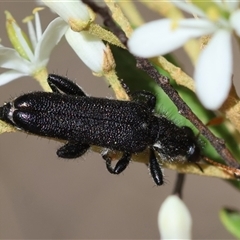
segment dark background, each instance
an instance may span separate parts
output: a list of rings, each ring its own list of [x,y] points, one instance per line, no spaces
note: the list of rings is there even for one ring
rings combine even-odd
[[[106,169],[104,162],[99,154],[91,152],[76,160],[68,160],[58,159],[55,153],[61,143],[52,141],[35,136],[30,136],[24,133],[12,133],[0,135],[0,239],[17,238],[28,239],[33,238],[94,239],[159,239],[159,234],[157,224],[157,216],[160,205],[173,189],[176,173],[169,170],[165,170],[166,185],[159,187],[155,186],[144,164],[136,163],[131,163],[125,172],[117,176],[109,174]],[[193,220],[193,239],[228,239],[232,238],[230,234],[226,232],[220,222],[218,216],[218,212],[222,206],[232,206],[240,209],[239,200],[239,193],[227,183],[218,179],[188,175],[184,191],[184,200],[191,212]],[[54,49],[48,68],[49,72],[56,72],[62,75],[67,75],[78,82],[88,94],[95,96],[109,97],[114,96],[103,79],[94,77],[91,72],[76,56],[64,40]],[[0,37],[4,46],[11,46],[6,38],[4,10],[9,10],[22,27],[21,21],[25,16],[30,15],[32,10],[35,6],[34,2],[8,2],[0,1]],[[0,87],[0,99],[1,103],[21,94],[35,90],[40,90],[39,84],[27,76]],[[40,14],[44,29],[55,16],[47,9]],[[189,67],[189,62],[179,50],[177,53],[185,68]],[[144,9],[146,20],[158,17]],[[186,70],[191,73],[191,69]]]

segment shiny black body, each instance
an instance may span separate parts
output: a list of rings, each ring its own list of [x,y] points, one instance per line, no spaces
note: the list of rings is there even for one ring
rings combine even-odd
[[[154,180],[157,185],[163,184],[163,177],[161,169],[155,155],[156,150],[163,159],[170,160],[183,159],[190,162],[197,162],[200,157],[200,150],[195,137],[191,129],[187,127],[179,127],[165,117],[154,115],[154,109],[156,100],[155,96],[148,92],[143,91],[132,94],[132,101],[122,101],[110,99],[98,98],[86,96],[82,89],[68,79],[51,73],[48,78],[48,83],[54,92],[34,92],[22,95],[11,102],[5,103],[0,109],[0,119],[24,131],[38,135],[67,141],[68,142],[57,151],[58,156],[64,158],[76,158],[82,155],[88,150],[91,145],[95,145],[103,147],[102,156],[106,161],[107,168],[111,173],[118,174],[124,170],[130,162],[132,154],[141,152],[147,148],[150,150],[149,163],[149,169]],[[109,150],[116,150],[124,153],[114,168],[111,165],[111,158],[109,154]]]

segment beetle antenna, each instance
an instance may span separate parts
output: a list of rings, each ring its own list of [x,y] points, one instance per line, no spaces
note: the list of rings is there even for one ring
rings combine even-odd
[[[199,169],[203,174],[204,172],[201,166],[196,162],[193,163],[199,168]]]

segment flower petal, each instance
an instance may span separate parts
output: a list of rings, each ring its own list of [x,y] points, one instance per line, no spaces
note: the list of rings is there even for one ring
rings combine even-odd
[[[55,19],[49,24],[41,37],[40,41],[37,44],[37,46],[35,50],[34,61],[32,62],[37,63],[38,67],[46,66],[48,62],[52,49],[58,44],[62,37],[66,32],[68,28],[68,26],[65,21],[59,17]]]
[[[191,239],[191,233],[192,221],[190,213],[186,206],[183,202],[179,197],[175,195],[170,195],[172,196],[167,197],[165,201],[163,203],[159,211],[158,218],[158,224],[161,237],[161,239]]]
[[[230,19],[230,23],[233,28],[238,36],[240,37],[240,23],[239,25],[240,21],[240,9],[238,9],[238,10],[231,14]]]
[[[215,110],[219,108],[227,97],[232,83],[231,81],[233,64],[232,61],[231,36],[231,32],[224,30],[218,30],[213,36],[212,38],[200,55],[198,60],[194,75],[194,77],[196,84],[196,92],[200,100],[204,106],[208,109]]]
[[[13,46],[20,55],[24,58],[31,61],[33,58],[33,54],[32,50],[29,45],[29,40],[28,42],[27,37],[22,30],[17,24],[10,12],[6,11],[5,10],[6,20],[6,27],[9,39]]]
[[[224,2],[228,5],[228,9],[232,11],[233,11],[239,8],[240,4],[240,1],[238,0],[234,1],[226,1]]]
[[[20,56],[16,50],[14,49],[9,48],[5,47],[0,47],[0,67],[4,68],[11,69],[24,73],[29,73],[30,70],[29,65],[30,67],[30,62]]]
[[[39,10],[37,9],[41,9],[41,10],[44,8],[35,8],[34,13],[35,22],[35,26],[37,41],[40,41],[40,39],[42,35],[42,30],[40,18],[38,12]]]
[[[184,0],[180,0],[176,1],[177,0],[171,0],[172,5],[173,4],[180,9],[192,15],[197,15],[199,17],[205,17],[206,15],[200,8],[188,1],[188,2]]]
[[[129,40],[128,43],[129,50],[135,55],[147,58],[165,54],[170,52],[182,46],[185,42],[191,38],[198,37],[202,35],[209,34],[215,30],[215,26],[207,20],[199,19],[184,19],[177,22],[167,19],[159,20],[147,23],[140,27],[135,30]],[[176,27],[173,28],[175,23]]]
[[[11,71],[7,71],[1,74],[0,75],[0,86],[1,86],[10,82],[14,80],[23,76],[24,76],[28,75],[14,70],[9,70]]]
[[[220,5],[222,9],[227,10],[227,11],[232,12],[238,8],[239,6],[239,0],[229,1],[225,1],[213,0],[216,4]]]
[[[67,40],[69,44],[73,49],[81,60],[94,72],[97,73],[101,73],[103,70],[104,52],[106,48],[106,47],[102,41],[98,38],[92,35],[85,31],[80,32],[80,33],[72,31],[73,30],[69,29],[68,30],[65,35]]]
[[[27,21],[26,22],[28,28],[28,32],[29,38],[31,42],[33,49],[35,49],[37,44],[37,38],[36,34],[32,21],[32,19],[30,19]]]
[[[75,19],[79,19],[83,21],[88,21],[90,18],[88,9],[86,5],[79,0],[71,1],[73,0],[57,1],[42,0],[49,8],[55,12],[61,17],[68,23],[70,17]]]

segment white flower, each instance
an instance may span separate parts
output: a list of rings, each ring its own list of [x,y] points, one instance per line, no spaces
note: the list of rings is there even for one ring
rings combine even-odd
[[[227,97],[232,84],[231,80],[233,68],[231,38],[233,31],[240,37],[240,18],[239,1],[230,2],[226,1],[198,2],[200,6],[205,3],[203,10],[196,5],[183,1],[174,1],[173,3],[185,11],[199,16],[199,19],[184,19],[176,21],[169,19],[158,20],[144,25],[135,30],[128,43],[129,48],[132,53],[138,56],[147,58],[165,54],[178,48],[190,39],[207,35],[213,35],[208,44],[202,51],[197,62],[194,77],[196,84],[196,92],[203,105],[208,109],[215,110],[219,108]],[[209,8],[205,7],[209,4]]]
[[[101,74],[104,70],[104,59],[107,48],[101,39],[90,34],[87,30],[88,25],[93,21],[94,15],[88,7],[79,0],[71,1],[66,1],[62,2],[56,1],[42,0],[51,10],[55,12],[63,19],[64,19],[69,26],[65,36],[69,44],[79,57],[93,72],[97,74]]]
[[[103,67],[104,53],[106,51],[106,47],[104,43],[98,38],[90,34],[86,31],[79,32],[75,32],[73,31],[69,28],[65,35],[66,39],[78,56],[92,71],[96,73],[100,73],[103,71]]]
[[[170,195],[172,196],[167,197],[161,206],[161,207],[158,214],[158,225],[160,233],[161,239],[191,239],[191,235],[192,221],[190,213],[186,206],[183,202],[179,197],[175,195]]]
[[[7,19],[8,23],[8,29],[11,33],[9,35],[10,40],[15,48],[10,48],[0,45],[0,67],[5,68],[10,70],[0,74],[0,85],[5,84],[17,78],[28,75],[33,76],[46,67],[52,50],[58,43],[66,31],[65,22],[60,18],[55,19],[51,22],[42,34],[41,24],[37,9],[34,13],[35,17],[35,30],[31,21],[28,21],[29,39],[26,37],[9,12],[6,12]]]
[[[87,6],[81,1],[79,0],[74,0],[56,1],[46,0],[42,0],[43,3],[59,15],[67,22],[68,22],[70,16],[73,18],[78,19],[84,21],[88,21],[91,19],[90,18]]]

